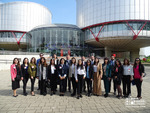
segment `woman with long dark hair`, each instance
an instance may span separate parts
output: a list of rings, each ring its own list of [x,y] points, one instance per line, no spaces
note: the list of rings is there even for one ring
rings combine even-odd
[[[67,75],[67,68],[65,64],[63,63],[65,63],[65,59],[63,58],[60,59],[60,64],[58,66],[58,73],[60,80],[60,96],[64,96],[65,90],[65,79]]]
[[[20,84],[21,72],[21,68],[20,63],[18,58],[14,58],[13,63],[10,68],[11,70],[11,74],[12,84],[13,96],[16,97],[18,96],[16,93],[17,88],[20,88]]]
[[[102,69],[102,65],[103,64],[99,63],[99,59],[95,57],[95,60],[93,66],[93,73],[94,71],[93,78],[93,94],[97,96],[103,95],[102,94],[101,85],[101,81],[103,73]]]
[[[106,56],[106,58],[104,58],[104,63],[102,64],[103,72],[103,76],[104,84],[105,92],[104,96],[105,98],[108,97],[109,89],[110,91],[109,87],[111,76],[111,64],[109,64],[109,60]]]
[[[122,98],[122,90],[120,86],[121,86],[121,82],[123,74],[123,67],[120,60],[118,58],[115,62],[115,71],[114,76],[115,74],[116,87],[118,91],[118,96],[117,94],[118,99]]]
[[[40,94],[45,96],[47,92],[46,90],[46,86],[47,74],[47,65],[45,57],[41,57],[38,68],[37,72],[38,70],[38,78],[40,81]]]
[[[75,78],[75,77],[77,73],[76,59],[73,57],[70,62],[69,71],[69,78],[72,82],[73,90],[73,94],[72,92],[71,96],[75,96],[76,95],[77,85]]]
[[[32,57],[29,64],[28,69],[29,76],[31,81],[31,95],[34,96],[35,96],[34,91],[34,85],[37,72],[36,61],[35,57]]]
[[[141,60],[138,58],[136,58],[134,64],[134,81],[137,88],[137,98],[141,99],[142,98],[141,95],[142,89],[141,86],[142,88],[142,84],[144,73],[144,67],[141,63]]]
[[[92,92],[92,88],[93,74],[93,67],[89,58],[86,63],[87,65],[85,67],[86,72],[86,76],[85,80],[86,80],[88,92],[87,95],[88,96],[90,97]]]
[[[29,62],[28,58],[24,58],[23,63],[21,66],[21,79],[23,82],[23,95],[26,96],[27,96],[26,88],[29,77],[28,69],[29,63]]]
[[[131,63],[129,61],[126,57],[124,60],[123,67],[123,75],[122,79],[123,85],[123,94],[125,98],[129,96],[130,96],[131,92],[131,77],[132,79],[134,74],[133,73],[133,66],[129,64]]]
[[[54,93],[55,94],[57,83],[57,66],[55,65],[55,61],[56,60],[52,59],[51,58],[50,63],[48,67],[48,75],[47,75],[49,82],[50,80],[51,90],[51,97]]]
[[[78,100],[81,96],[82,99],[82,89],[83,83],[83,79],[85,79],[86,75],[85,66],[83,66],[83,63],[81,59],[78,60],[77,69],[77,73],[75,77],[77,84],[77,98]]]

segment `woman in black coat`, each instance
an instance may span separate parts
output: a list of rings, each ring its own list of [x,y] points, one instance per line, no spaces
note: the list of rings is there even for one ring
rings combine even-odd
[[[85,68],[86,72],[86,78],[85,79],[87,83],[87,87],[88,91],[87,96],[89,96],[90,98],[92,91],[92,87],[93,73],[93,65],[92,67],[91,62],[88,58],[87,63],[87,64]]]
[[[21,66],[21,78],[23,82],[23,95],[26,96],[27,96],[26,88],[29,77],[28,69],[29,63],[29,62],[28,58],[24,58],[23,63]]]
[[[55,65],[55,61],[56,60],[52,59],[51,58],[50,63],[48,67],[48,72],[47,77],[49,82],[50,80],[51,90],[51,97],[54,93],[55,94],[56,89],[57,85],[57,66]]]
[[[123,66],[121,64],[120,60],[117,59],[115,63],[115,71],[114,76],[115,74],[116,87],[118,91],[118,96],[116,96],[120,99],[122,96],[122,90],[120,86],[121,86],[121,82],[123,74]]]

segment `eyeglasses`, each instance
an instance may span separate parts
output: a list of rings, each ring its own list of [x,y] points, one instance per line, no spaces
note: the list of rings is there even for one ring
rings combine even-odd
[[[138,61],[140,60],[135,60]]]

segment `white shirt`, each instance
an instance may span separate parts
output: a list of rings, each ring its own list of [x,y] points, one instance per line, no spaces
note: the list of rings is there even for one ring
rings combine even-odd
[[[55,65],[57,65],[57,59],[55,59]]]
[[[134,75],[133,72],[133,66],[129,65],[130,66],[126,65],[123,65],[123,75]]]
[[[51,65],[51,74],[54,74],[55,69],[56,71],[55,67],[56,66]]]
[[[95,65],[93,65],[93,68],[94,72],[97,72],[97,66]]]
[[[86,77],[86,74],[85,67],[84,65],[82,70],[80,66],[77,70],[77,74],[75,77],[77,81],[78,80],[77,75],[84,75],[82,76]]]
[[[74,72],[75,70],[75,66],[76,65],[72,64],[72,74],[76,73]]]

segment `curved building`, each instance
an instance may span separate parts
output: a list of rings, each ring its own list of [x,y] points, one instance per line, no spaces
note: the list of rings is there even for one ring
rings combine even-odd
[[[45,7],[39,4],[31,2],[24,2],[20,1],[22,2],[12,2],[8,3],[0,4],[0,48],[2,48],[8,50],[12,50],[25,49],[27,45],[26,44],[26,33],[35,27],[40,25],[51,24],[51,19],[52,15],[50,11]]]
[[[77,25],[84,31],[85,37],[85,42],[90,45],[96,48],[100,51],[105,51],[105,56],[109,56],[113,53],[116,53],[118,57],[124,57],[124,55],[129,55],[132,60],[139,55],[139,49],[143,47],[150,46],[150,10],[149,5],[150,7],[150,1],[148,0],[76,0],[77,4]]]
[[[28,34],[29,37],[27,41],[28,47],[28,51],[33,52],[47,52],[51,54],[57,53],[56,54],[59,56],[63,56],[68,54],[73,55],[83,55],[84,41],[83,37],[83,33],[82,33],[81,29],[74,25],[64,24],[52,24],[48,25],[44,25],[36,27],[29,32]]]

